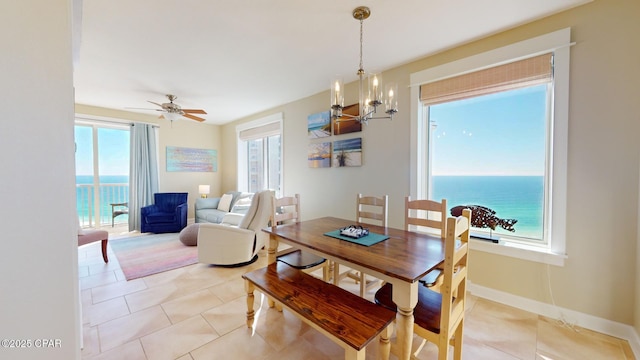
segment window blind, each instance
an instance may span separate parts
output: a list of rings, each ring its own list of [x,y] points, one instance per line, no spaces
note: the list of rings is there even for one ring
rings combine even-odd
[[[529,58],[489,68],[421,85],[420,90],[420,98],[423,103],[431,105],[509,90],[551,82],[553,70],[552,61],[552,53],[548,53]]]
[[[255,127],[239,131],[239,140],[244,141],[253,140],[266,137],[277,135],[281,134],[280,126],[280,122],[273,122],[269,123]]]

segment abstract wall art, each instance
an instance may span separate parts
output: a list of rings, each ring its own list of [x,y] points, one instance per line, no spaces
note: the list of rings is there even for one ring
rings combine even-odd
[[[168,146],[166,148],[166,172],[217,172],[217,151],[212,149],[203,149]]]

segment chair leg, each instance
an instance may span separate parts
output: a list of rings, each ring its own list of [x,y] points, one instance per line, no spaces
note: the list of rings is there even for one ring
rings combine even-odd
[[[461,360],[462,358],[463,335],[464,322],[464,318],[462,318],[455,332],[454,339],[454,360]]]
[[[329,262],[330,261],[326,260],[322,267],[323,275],[323,281],[327,282],[331,282],[332,273],[331,272],[331,266],[329,266]]]
[[[444,337],[444,336],[440,335],[440,337],[438,341],[438,360],[448,360],[449,358],[449,340]]]
[[[108,239],[102,239],[101,242],[102,256],[105,263],[108,263],[107,248]]]

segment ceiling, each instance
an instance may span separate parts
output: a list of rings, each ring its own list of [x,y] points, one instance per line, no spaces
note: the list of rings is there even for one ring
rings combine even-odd
[[[168,102],[164,94],[177,94],[175,102],[185,108],[206,109],[206,123],[222,124],[327,90],[332,78],[341,73],[346,82],[355,80],[359,61],[359,22],[352,17],[352,9],[363,4],[371,9],[371,17],[364,21],[364,69],[383,71],[449,48],[583,4],[588,0],[323,0],[275,0],[267,1],[245,0],[90,0],[82,2],[79,43],[74,74],[76,103],[153,114],[153,110],[141,110],[128,108],[158,108],[146,101]]]

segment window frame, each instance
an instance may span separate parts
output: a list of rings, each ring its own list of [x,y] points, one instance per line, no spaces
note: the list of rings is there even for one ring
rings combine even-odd
[[[284,138],[283,133],[283,113],[277,113],[272,115],[242,124],[236,126],[237,156],[237,187],[238,191],[248,191],[249,187],[248,180],[248,140],[241,140],[241,132],[260,127],[272,124],[277,123],[278,130],[280,138],[280,170],[279,179],[280,187],[279,192],[284,193],[283,173],[284,159],[283,143]],[[271,133],[261,136],[257,136],[253,139],[263,139],[263,146],[267,151],[269,141],[268,138],[276,134]],[[268,151],[262,155],[268,158]],[[268,173],[268,160],[265,169]],[[265,183],[268,185],[268,181]]]
[[[420,100],[420,85],[431,82],[496,66],[541,54],[550,52],[554,52],[554,71],[552,105],[552,123],[553,127],[547,137],[549,144],[549,173],[546,179],[550,198],[545,200],[551,210],[550,216],[545,216],[549,224],[545,231],[546,246],[527,245],[520,242],[503,241],[498,244],[477,240],[472,240],[471,249],[555,265],[563,266],[566,257],[567,157],[568,149],[569,66],[570,60],[570,27],[489,51],[410,74],[411,102],[410,177],[410,192],[413,197],[420,198],[428,195],[423,176],[426,172],[428,164],[428,124],[421,120],[426,118],[425,108]]]

